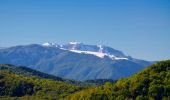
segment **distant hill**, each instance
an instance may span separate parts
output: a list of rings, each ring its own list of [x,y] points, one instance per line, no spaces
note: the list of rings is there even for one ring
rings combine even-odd
[[[61,81],[65,81],[65,80],[59,77],[51,75],[38,71],[25,67],[21,66],[16,66],[8,64],[0,64],[0,71],[4,71],[19,75],[22,75],[28,77],[35,77],[44,78],[56,80]]]
[[[115,83],[114,84],[108,83],[110,82],[105,83],[105,85],[98,87],[86,89],[71,95],[66,98],[69,100],[170,100],[170,60],[166,60],[168,61],[162,61],[152,65],[140,72],[128,78],[123,78],[119,80]]]
[[[52,75],[48,74],[38,71],[31,69],[27,67],[21,66],[16,66],[8,64],[0,64],[0,71],[3,71],[18,75],[24,76],[27,77],[33,77],[45,79],[51,79],[57,81],[65,82],[71,84],[73,84],[79,86],[89,86],[94,85],[92,86],[96,85],[100,85],[104,83],[102,83],[97,81],[96,82],[92,82],[92,80],[88,82],[89,81],[85,81],[83,82],[74,80],[66,79]],[[107,80],[104,81],[107,82]]]
[[[26,66],[30,68],[35,69],[42,72],[57,76],[64,78],[78,80],[86,80],[107,79],[111,79],[116,80],[123,77],[128,77],[137,72],[143,69],[154,62],[152,62],[137,59],[127,56],[120,51],[107,46],[97,45],[87,45],[82,43],[78,43],[72,42],[64,45],[59,45],[52,43],[47,43],[42,45],[38,44],[34,44],[22,46],[16,46],[8,48],[2,49],[0,49],[0,63],[3,64],[10,64],[18,66]]]

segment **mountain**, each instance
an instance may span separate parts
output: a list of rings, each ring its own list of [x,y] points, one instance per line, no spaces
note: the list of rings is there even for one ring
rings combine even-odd
[[[75,92],[80,90],[84,88],[85,87],[82,87],[70,84],[66,82],[62,82],[64,81],[60,78],[49,75],[33,70],[22,67],[18,67],[11,65],[6,65],[2,64],[4,65],[0,65],[0,99],[3,100],[44,100],[55,100],[57,99],[66,97],[67,95]]]
[[[82,43],[76,42],[70,42],[70,43],[62,45],[55,44],[55,43],[35,44],[20,46],[16,46],[3,49],[0,49],[0,63],[3,64],[11,64],[19,66],[26,66],[30,68],[35,69],[42,72],[61,77],[70,79],[81,80],[105,79],[111,79],[116,80],[123,77],[128,77],[133,74],[143,69],[153,63],[148,61],[136,59],[129,56],[127,56],[120,51],[107,46],[99,45],[87,45]]]
[[[65,99],[68,100],[169,100],[170,98],[170,60],[166,60],[168,61],[162,61],[152,65],[140,72],[139,72],[128,78],[124,78],[119,80],[115,83],[105,83],[105,85],[82,90],[73,94],[72,94]]]

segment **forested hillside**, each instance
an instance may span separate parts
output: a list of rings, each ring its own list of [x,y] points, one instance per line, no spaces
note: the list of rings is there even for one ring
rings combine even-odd
[[[67,97],[67,99],[72,100],[115,100],[113,99],[120,100],[130,99],[143,100],[149,100],[147,99],[154,100],[162,100],[160,99],[169,100],[170,98],[170,60],[166,61],[163,61],[159,62],[156,64],[152,65],[144,70],[134,75],[129,78],[124,78],[119,80],[114,84],[108,83],[110,82],[105,83],[105,85],[98,87],[87,89],[81,91],[71,95]]]
[[[62,78],[51,75],[38,71],[31,69],[27,67],[20,66],[16,66],[8,64],[0,64],[0,70],[3,71],[9,72],[14,74],[21,75],[29,77],[32,76],[33,77],[44,78],[56,80],[61,81],[67,81],[63,79]]]
[[[79,86],[89,86],[94,85],[92,86],[99,85],[103,84],[104,83],[100,81],[106,81],[104,82],[110,81],[114,81],[112,80],[100,80],[99,82],[95,80],[87,81],[84,82],[72,80],[71,79],[67,79],[63,78],[48,74],[32,69],[27,67],[21,66],[16,66],[8,64],[0,64],[0,71],[3,71],[15,74],[20,75],[27,77],[35,77],[40,78],[51,79],[57,81],[65,82],[71,84],[73,84]],[[94,82],[95,81],[97,82]]]
[[[102,86],[90,87],[85,86],[85,87],[78,86],[74,85],[58,80],[51,79],[40,77],[38,77],[42,75],[33,74],[32,71],[26,71],[26,69],[24,74],[24,70],[19,71],[20,67],[19,69],[14,67],[15,72],[11,70],[10,65],[1,65],[0,78],[0,99],[6,99],[4,100],[12,99],[16,100],[17,99],[21,99],[21,100],[25,99],[30,100],[34,99],[39,100],[56,100],[60,99],[71,100],[130,100],[149,100],[147,99],[154,100],[169,100],[170,98],[170,60],[166,60],[168,61],[162,61],[152,65],[140,72],[135,74],[132,76],[128,78],[123,78],[119,80],[114,83],[107,82],[103,85]],[[102,83],[106,81],[104,80],[89,80],[87,81],[94,82],[100,82]]]
[[[46,99],[56,99],[63,98],[69,94],[73,93],[82,89],[82,87],[69,84],[70,83],[63,82],[59,80],[58,81],[54,76],[54,79],[50,77],[47,74],[44,74],[40,72],[37,72],[35,75],[31,74],[31,72],[25,70],[21,70],[19,71],[20,68],[14,67],[16,66],[5,65],[1,65],[0,78],[0,99],[15,99],[17,98],[22,100],[25,99],[41,99],[39,100]],[[13,70],[13,72],[10,68],[14,66]],[[46,75],[46,77],[45,76],[40,77],[38,77],[42,75]],[[44,79],[47,78],[49,77],[49,79]],[[10,69],[6,69],[4,68],[8,68]],[[25,67],[20,67],[23,68]],[[36,75],[37,73],[37,77]],[[56,80],[54,80],[55,78]],[[24,72],[26,73],[23,73]]]

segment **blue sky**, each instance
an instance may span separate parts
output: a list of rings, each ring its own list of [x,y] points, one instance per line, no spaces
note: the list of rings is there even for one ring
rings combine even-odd
[[[126,54],[138,58],[149,60],[159,60],[166,59],[170,58],[170,0],[0,0],[0,47],[19,45],[35,43],[52,42],[61,44],[66,43],[70,41],[77,41],[90,44],[102,44],[110,46],[114,48],[122,51]]]

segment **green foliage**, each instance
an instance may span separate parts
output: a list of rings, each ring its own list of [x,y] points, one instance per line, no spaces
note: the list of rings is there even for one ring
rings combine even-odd
[[[97,85],[102,85],[106,83],[107,82],[115,83],[115,80],[109,79],[97,79],[93,80],[86,80],[83,82],[89,83],[93,83]]]
[[[65,99],[78,100],[89,100],[92,98],[98,100],[96,99],[105,100],[115,100],[113,99],[120,100],[127,100],[131,99],[142,100],[149,100],[147,99],[154,100],[160,100],[162,99],[167,100],[170,96],[170,60],[166,60],[168,61],[162,61],[152,65],[144,70],[134,75],[129,78],[124,78],[119,80],[115,83],[113,84],[109,83],[105,83],[105,85],[99,87],[86,89],[76,93],[70,95]]]
[[[26,99],[27,98],[47,99],[56,99],[63,98],[69,94],[70,94],[83,88],[80,88],[82,87],[72,85],[64,82],[51,80],[49,79],[45,79],[34,77],[27,77],[20,75],[18,75],[3,71],[0,71],[0,77],[1,75],[0,82],[0,96],[3,96],[4,100],[5,98],[14,97],[10,99],[14,99],[17,97]]]
[[[35,75],[36,73],[35,74],[31,76],[27,75],[18,74],[18,72],[15,73],[10,71],[2,70],[0,72],[0,99],[3,100],[54,100],[58,99],[63,100],[149,100],[166,100],[170,99],[170,60],[166,61],[163,61],[156,64],[152,65],[144,70],[128,78],[123,78],[114,83],[106,82],[104,85],[95,87],[81,87],[66,83],[68,82],[58,81],[53,79],[43,78]]]
[[[101,85],[102,83],[99,82],[101,81],[108,81],[106,80],[102,80],[95,82],[87,82],[89,81],[85,82],[78,81],[67,79],[62,78],[55,76],[51,75],[38,71],[25,67],[21,66],[16,66],[8,64],[0,64],[0,71],[10,72],[11,73],[27,77],[34,77],[46,79],[53,79],[51,80],[66,82],[70,84],[81,86],[88,86],[86,87],[91,86]],[[112,80],[107,80],[110,81]],[[0,77],[1,79],[1,75]],[[92,79],[91,81],[93,81]]]

